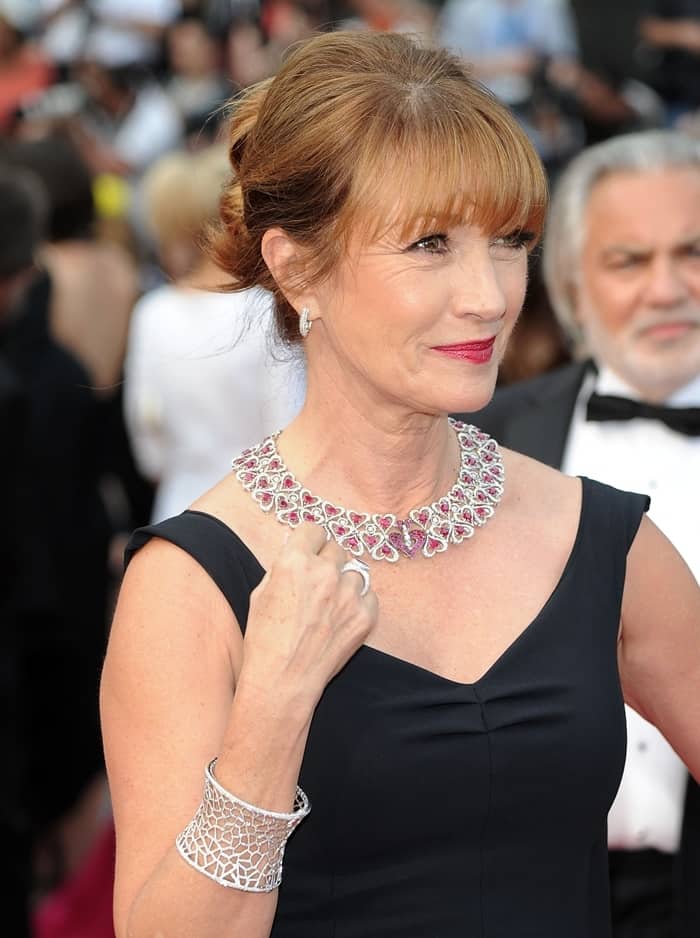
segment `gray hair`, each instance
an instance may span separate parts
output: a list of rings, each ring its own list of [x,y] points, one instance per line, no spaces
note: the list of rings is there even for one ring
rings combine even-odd
[[[572,288],[578,279],[585,231],[585,213],[593,187],[605,176],[617,172],[645,172],[684,167],[697,167],[700,172],[700,140],[676,131],[653,130],[622,135],[587,148],[574,158],[563,173],[556,187],[549,212],[543,249],[543,274],[553,308],[561,326],[574,345],[580,348],[582,337],[576,321]]]

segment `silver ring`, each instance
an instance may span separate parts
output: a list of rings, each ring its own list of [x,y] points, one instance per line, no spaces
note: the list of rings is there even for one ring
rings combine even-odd
[[[369,568],[367,564],[359,560],[353,558],[344,563],[340,571],[342,575],[347,572],[353,572],[357,573],[361,576],[363,583],[362,588],[360,593],[360,597],[364,597],[368,593],[371,584],[370,577]]]

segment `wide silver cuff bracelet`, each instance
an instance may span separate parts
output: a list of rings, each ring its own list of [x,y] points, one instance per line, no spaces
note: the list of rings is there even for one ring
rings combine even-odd
[[[253,892],[270,892],[281,884],[284,851],[287,840],[296,827],[310,811],[310,803],[304,792],[297,787],[293,813],[282,813],[265,810],[243,801],[224,789],[215,778],[213,771],[217,760],[215,758],[206,768],[202,802],[192,820],[176,839],[177,850],[187,863],[222,886]]]

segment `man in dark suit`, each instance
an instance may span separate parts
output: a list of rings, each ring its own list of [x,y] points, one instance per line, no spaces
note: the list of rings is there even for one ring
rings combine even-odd
[[[622,488],[650,493],[652,518],[679,549],[696,576],[700,578],[700,228],[700,142],[673,132],[649,132],[619,137],[590,148],[577,157],[562,176],[553,201],[544,249],[544,272],[553,305],[576,350],[578,361],[554,372],[502,389],[486,409],[469,418],[505,445],[572,474],[589,476]],[[661,735],[639,715],[628,709],[628,757],[621,787],[608,819],[614,938],[697,938],[700,934],[700,790]]]

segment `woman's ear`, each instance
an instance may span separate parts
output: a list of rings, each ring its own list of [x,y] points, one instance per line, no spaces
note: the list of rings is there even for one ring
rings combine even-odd
[[[302,252],[298,244],[282,228],[271,228],[264,233],[261,243],[261,254],[265,263],[277,284],[293,306],[303,286],[302,272],[303,268],[302,259]]]

